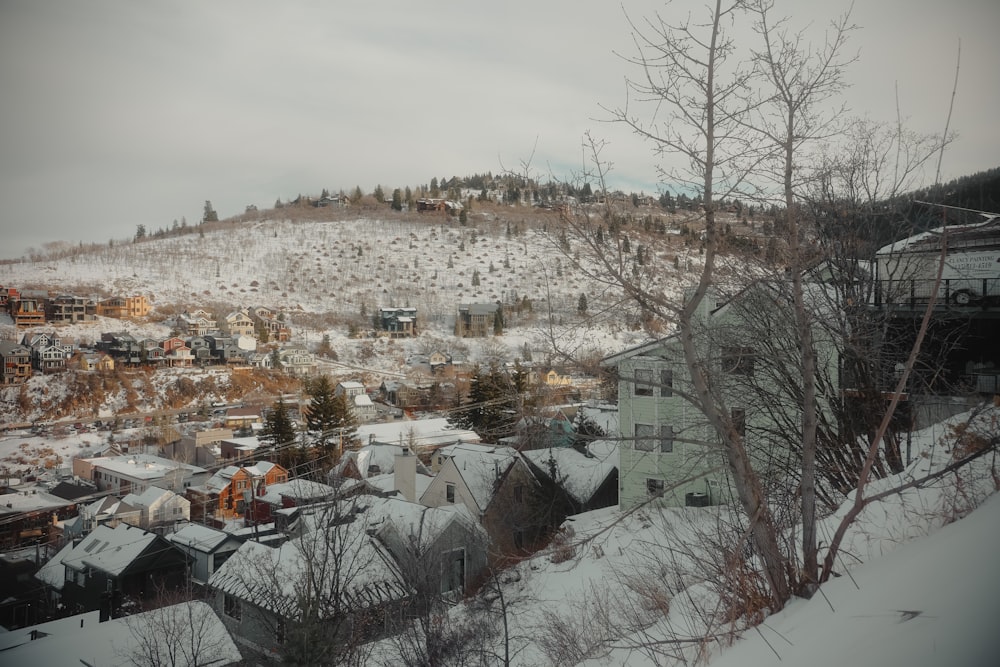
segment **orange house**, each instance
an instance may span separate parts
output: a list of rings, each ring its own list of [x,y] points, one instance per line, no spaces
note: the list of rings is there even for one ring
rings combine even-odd
[[[192,504],[192,517],[197,516],[205,520],[213,519],[223,521],[242,517],[253,496],[264,494],[269,485],[288,482],[288,471],[281,466],[270,462],[262,461],[250,466],[228,466],[222,469],[202,485],[188,488],[186,495]]]

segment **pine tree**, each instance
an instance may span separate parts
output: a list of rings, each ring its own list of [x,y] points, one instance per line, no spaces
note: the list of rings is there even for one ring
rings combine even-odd
[[[287,468],[294,465],[298,457],[295,451],[296,432],[288,412],[289,408],[280,397],[268,414],[259,439],[270,449],[280,465]]]
[[[399,188],[393,189],[391,208],[397,211],[402,211],[402,194]]]
[[[384,192],[380,184],[378,184],[375,189],[373,195],[377,202],[383,203],[385,200]]]
[[[587,313],[588,305],[587,298],[585,293],[581,293],[579,297],[577,309],[578,313],[583,314]]]
[[[218,221],[218,216],[212,205],[211,200],[206,200],[204,207],[203,222],[214,222]]]
[[[356,438],[357,422],[347,402],[345,395],[336,395],[328,377],[321,376],[307,383],[306,388],[311,397],[306,418],[307,427],[314,437],[315,444],[323,458],[321,467],[328,468],[335,464],[342,446],[353,445]]]
[[[488,369],[476,365],[471,378],[468,400],[463,403],[459,401],[459,405],[448,419],[450,423],[458,427],[475,431],[484,442],[493,442],[512,433],[516,418],[516,388],[509,378],[502,372],[496,364],[492,364]]]

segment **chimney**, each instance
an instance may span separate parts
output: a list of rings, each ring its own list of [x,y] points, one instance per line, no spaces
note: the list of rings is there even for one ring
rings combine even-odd
[[[403,497],[407,502],[416,502],[416,457],[407,446],[403,446],[401,453],[396,455],[394,461],[394,487]]]

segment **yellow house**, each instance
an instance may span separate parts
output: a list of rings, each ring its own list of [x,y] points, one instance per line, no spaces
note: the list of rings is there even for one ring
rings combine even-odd
[[[543,378],[544,383],[548,386],[570,386],[572,383],[572,378],[568,375],[561,375],[553,369],[544,375]]]
[[[78,368],[82,371],[113,371],[115,366],[114,362],[114,358],[109,355],[102,353],[94,354],[80,354],[78,361]]]
[[[97,315],[121,319],[133,319],[147,317],[151,311],[151,306],[146,296],[140,295],[128,297],[114,297],[97,302]]]

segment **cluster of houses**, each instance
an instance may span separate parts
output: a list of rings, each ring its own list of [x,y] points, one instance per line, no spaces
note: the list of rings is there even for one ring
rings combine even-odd
[[[105,620],[151,606],[160,591],[194,585],[213,609],[241,653],[267,659],[281,653],[285,630],[297,620],[296,600],[286,586],[323,558],[337,558],[340,582],[325,582],[346,591],[353,613],[375,614],[377,633],[390,632],[405,617],[418,586],[414,577],[433,577],[432,589],[456,598],[470,591],[489,563],[539,548],[568,515],[617,503],[618,470],[615,443],[601,440],[574,449],[571,437],[537,441],[534,449],[482,443],[474,432],[453,428],[444,418],[362,425],[357,436],[364,445],[344,452],[337,465],[322,479],[305,479],[269,460],[255,438],[231,438],[219,430],[198,444],[216,454],[213,464],[203,466],[154,454],[106,452],[100,456],[73,460],[73,479],[31,498],[35,503],[59,503],[56,493],[71,496],[60,505],[61,513],[48,507],[50,538],[58,550],[33,574],[39,596],[7,600],[4,615],[19,627],[66,614],[98,613]],[[566,423],[569,415],[560,411],[549,419]]]
[[[31,376],[32,372],[48,373],[68,370],[107,371],[119,366],[135,367],[140,366],[191,367],[196,365],[221,364],[270,368],[277,362],[285,372],[295,375],[309,375],[315,371],[315,356],[301,346],[285,344],[274,353],[257,352],[258,340],[287,343],[291,335],[290,328],[270,309],[259,307],[233,311],[220,323],[204,310],[185,312],[170,320],[169,324],[179,334],[163,338],[140,338],[126,331],[101,333],[100,341],[91,349],[65,344],[55,332],[30,332],[23,335],[20,342],[0,341],[0,384],[7,385],[21,383]]]
[[[21,328],[40,326],[47,324],[67,324],[95,321],[98,316],[120,319],[139,319],[147,317],[152,309],[148,298],[143,295],[116,297],[100,300],[69,294],[54,295],[45,290],[20,290],[14,287],[0,285],[0,309],[8,314],[16,326]]]

